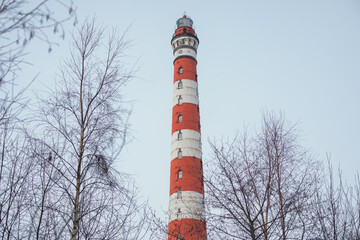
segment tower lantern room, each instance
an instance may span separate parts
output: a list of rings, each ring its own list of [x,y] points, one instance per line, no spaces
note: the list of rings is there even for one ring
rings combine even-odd
[[[188,18],[185,14],[182,18],[178,19],[176,23],[177,23],[177,28],[184,27],[191,27],[192,29],[193,23],[193,22],[191,18]]]

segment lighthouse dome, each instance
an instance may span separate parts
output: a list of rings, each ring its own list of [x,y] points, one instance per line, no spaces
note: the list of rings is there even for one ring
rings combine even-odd
[[[182,18],[178,19],[176,23],[177,23],[177,28],[184,27],[191,27],[192,29],[193,23],[193,22],[191,18],[190,18],[186,15],[185,14]]]

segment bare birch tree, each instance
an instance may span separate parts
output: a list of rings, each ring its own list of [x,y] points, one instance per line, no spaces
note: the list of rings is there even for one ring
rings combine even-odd
[[[333,240],[342,239],[360,239],[360,184],[359,175],[356,175],[355,180],[355,184],[349,185],[344,182],[340,169],[338,170],[338,174],[334,176],[334,171],[330,161],[330,158],[328,154],[328,168],[324,175],[324,179],[318,187],[318,191],[314,197],[314,203],[315,203],[313,220],[315,229],[313,235],[318,239],[329,239]]]
[[[114,163],[125,143],[127,137],[129,112],[122,98],[122,90],[127,81],[132,77],[132,71],[126,71],[123,62],[124,52],[129,45],[124,36],[118,37],[118,33],[114,30],[105,41],[106,36],[104,28],[97,28],[94,20],[83,23],[73,36],[73,43],[71,47],[71,56],[65,63],[55,90],[46,98],[42,100],[40,116],[41,121],[38,128],[45,137],[42,143],[46,145],[53,156],[50,169],[55,169],[57,177],[55,182],[58,196],[62,200],[57,202],[56,211],[52,212],[58,223],[58,239],[64,239],[68,234],[71,239],[139,239],[143,233],[144,223],[140,215],[141,207],[138,203],[137,191],[131,178],[126,173],[121,173],[114,167]],[[62,228],[68,230],[59,234]],[[34,140],[41,141],[40,138]]]
[[[64,29],[62,29],[62,23],[74,16],[74,10],[71,1],[65,1],[61,2],[49,0],[32,1],[22,0],[17,1],[9,0],[4,0],[0,2],[0,47],[0,151],[1,155],[0,178],[0,229],[1,239],[22,239],[29,236],[27,225],[29,217],[28,212],[29,207],[28,203],[31,178],[31,174],[33,174],[33,165],[32,158],[29,158],[27,153],[28,145],[26,137],[20,130],[22,122],[19,118],[19,113],[24,109],[26,101],[22,97],[27,87],[17,88],[16,80],[23,64],[25,63],[26,48],[31,40],[37,38],[47,43],[50,50],[53,43],[49,37],[49,29],[54,33],[61,32],[62,37],[64,37]],[[62,9],[66,9],[66,14],[62,16],[54,13],[53,8]],[[60,3],[60,8],[55,4]]]
[[[295,127],[286,122],[282,115],[264,113],[263,118],[262,130],[252,135],[247,133],[242,136],[236,136],[234,141],[211,142],[212,150],[212,159],[208,167],[205,182],[207,189],[207,201],[209,209],[208,218],[209,229],[216,238],[233,239],[307,239],[307,229],[311,227],[309,208],[311,198],[315,190],[317,164],[309,155],[307,151],[299,143]]]

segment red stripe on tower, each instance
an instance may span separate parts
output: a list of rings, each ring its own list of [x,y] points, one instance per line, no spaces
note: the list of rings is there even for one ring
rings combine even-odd
[[[205,216],[204,193],[200,124],[199,106],[197,74],[196,67],[197,63],[196,58],[199,41],[193,28],[193,21],[186,15],[177,20],[177,27],[171,41],[174,57],[174,70],[172,124],[171,165],[170,180],[169,222],[168,231],[168,239],[171,240],[207,240]]]

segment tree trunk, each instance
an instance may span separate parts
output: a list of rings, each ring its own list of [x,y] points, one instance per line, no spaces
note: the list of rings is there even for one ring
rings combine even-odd
[[[83,87],[85,72],[85,50],[82,54],[81,78],[80,87],[79,97],[80,97],[79,101],[81,114],[81,133],[79,147],[78,162],[78,166],[76,174],[76,189],[74,205],[74,210],[72,236],[71,240],[76,240],[77,232],[78,234],[79,224],[79,201],[80,197],[81,177],[82,162],[83,154],[85,125],[84,113],[83,102]]]
[[[285,219],[283,205],[283,199],[281,189],[281,182],[280,165],[278,153],[276,153],[276,158],[277,174],[278,180],[277,178],[278,188],[279,201],[280,209],[281,224],[282,232],[282,236],[283,240],[287,240],[286,239]],[[277,149],[276,151],[278,151]]]
[[[72,240],[76,240],[77,232],[78,234],[79,224],[79,201],[80,197],[81,177],[82,158],[83,152],[83,143],[84,133],[83,128],[82,126],[81,138],[79,150],[78,165],[77,171],[76,186],[75,199],[74,203],[73,222],[72,236],[71,238]]]

